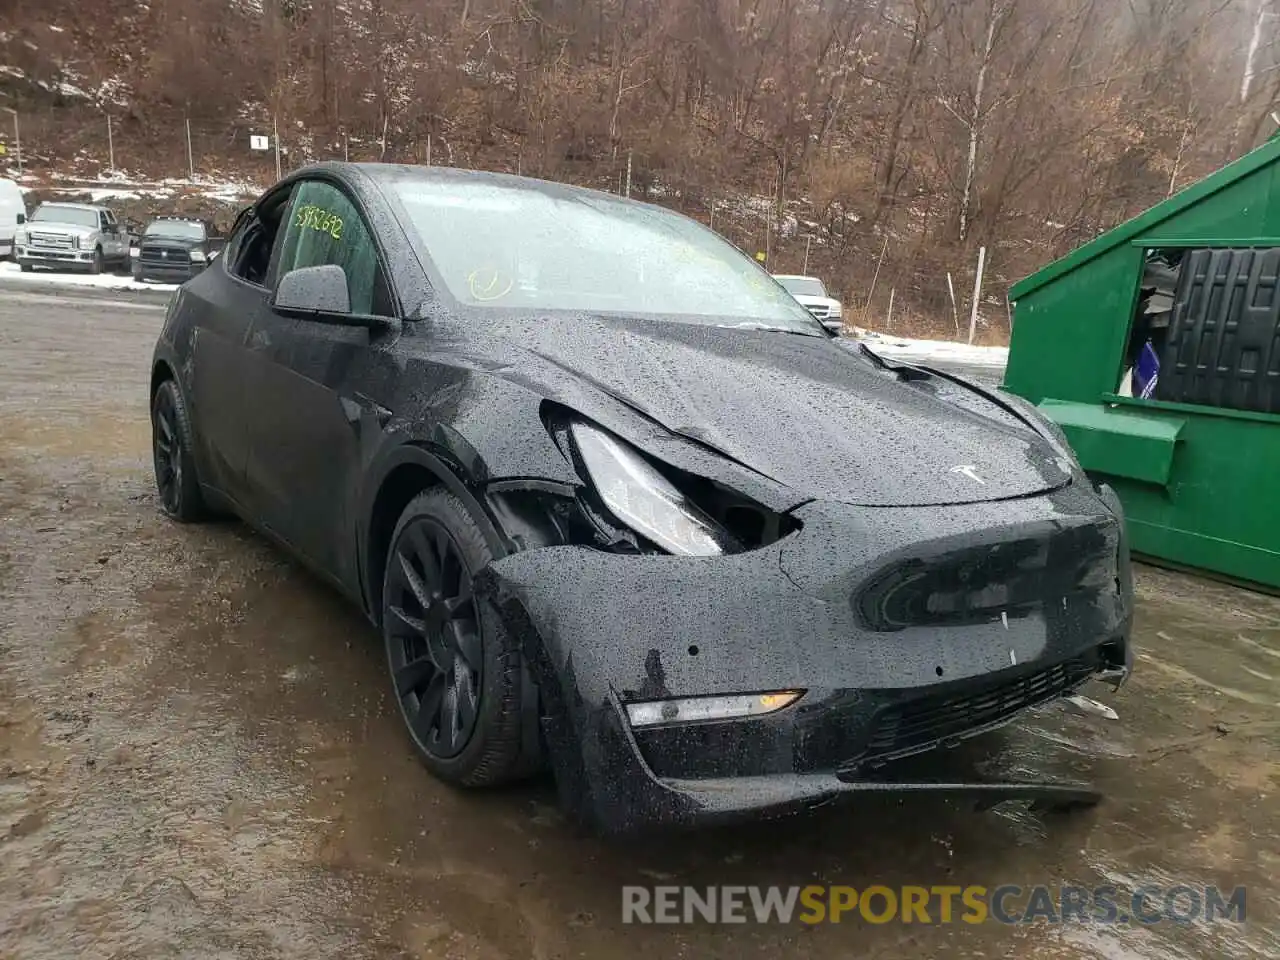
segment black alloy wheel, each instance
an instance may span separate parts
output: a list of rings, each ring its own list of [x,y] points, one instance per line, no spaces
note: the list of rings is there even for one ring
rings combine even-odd
[[[471,576],[458,547],[444,527],[430,518],[418,517],[405,527],[397,539],[387,574],[386,629],[389,657],[395,690],[414,739],[426,754],[441,759],[457,757],[470,741],[476,729],[484,674],[483,650]]]
[[[162,508],[167,515],[182,522],[189,522],[203,518],[205,509],[191,452],[189,419],[180,393],[172,380],[166,380],[158,388],[153,399],[151,415],[152,423],[153,460],[157,490]]]
[[[453,494],[437,487],[420,493],[405,507],[392,534],[384,571],[380,617],[395,701],[423,763],[442,781],[476,788],[504,783],[533,774],[542,764],[536,693],[519,649],[493,607],[476,594],[474,577],[494,561],[490,544],[467,506]]]

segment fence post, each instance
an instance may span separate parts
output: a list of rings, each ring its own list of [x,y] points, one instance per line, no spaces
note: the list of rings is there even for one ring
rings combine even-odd
[[[983,245],[979,251],[975,280],[968,339],[968,343],[972,346],[975,336],[981,294],[981,290],[986,256],[986,249]]]
[[[806,240],[804,258],[802,270],[802,274],[808,275],[808,268],[812,235],[807,235]]]
[[[186,117],[186,134],[189,170],[189,179],[194,181],[194,166],[190,120]]]
[[[958,307],[951,273],[949,270],[946,275],[949,294],[951,303],[953,310],[953,318],[955,330],[955,334],[958,340],[960,333],[958,317]]]
[[[877,263],[870,289],[866,299],[862,313],[863,326],[865,327],[867,323],[867,319],[878,278],[888,246],[889,238],[887,231],[880,256]]]
[[[349,135],[344,132],[344,162],[349,162]]]
[[[431,166],[432,160],[432,136],[428,133],[427,141],[426,166]]]
[[[111,173],[115,173],[113,138],[111,116],[107,113],[107,128],[109,155],[109,169]]]
[[[14,132],[17,169],[20,178],[23,173],[23,167],[18,112],[16,109],[6,107],[5,109],[13,114],[14,122]]]
[[[632,150],[629,149],[627,159],[626,178],[624,197],[629,198],[631,193],[632,173]]]
[[[273,113],[273,136],[275,155],[276,177],[277,181],[282,178],[280,145],[279,141],[277,117]]]

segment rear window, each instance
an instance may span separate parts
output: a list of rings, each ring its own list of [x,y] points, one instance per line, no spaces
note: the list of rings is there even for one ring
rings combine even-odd
[[[693,221],[658,208],[589,193],[554,194],[498,182],[402,181],[392,184],[450,293],[463,304],[548,311],[655,315],[672,320],[748,326],[756,323],[812,335],[824,335],[814,321],[761,267],[714,232]]]
[[[40,204],[30,218],[32,222],[51,222],[71,224],[94,228],[99,228],[99,213],[94,210],[54,204]]]
[[[148,237],[165,237],[188,240],[205,240],[205,229],[203,223],[186,221],[154,221],[145,228],[144,235]]]

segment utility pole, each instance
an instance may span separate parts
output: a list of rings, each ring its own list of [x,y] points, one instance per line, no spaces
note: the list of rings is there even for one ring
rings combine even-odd
[[[276,177],[277,181],[282,178],[281,157],[278,129],[277,117],[273,113],[273,138],[275,154]]]
[[[189,179],[194,181],[194,167],[190,121],[188,117],[186,120],[186,131],[187,147],[189,166]]]
[[[626,174],[626,179],[624,196],[630,198],[632,177],[632,150],[629,149],[628,152]]]
[[[812,235],[806,236],[806,241],[802,274],[808,275],[808,268]]]
[[[113,142],[112,124],[110,114],[107,114],[107,126],[109,157],[109,169],[113,174],[115,171],[114,153]]]
[[[349,135],[344,133],[344,161],[349,163]]]
[[[426,166],[431,166],[432,158],[432,138],[430,134],[428,134],[427,141],[426,162]]]

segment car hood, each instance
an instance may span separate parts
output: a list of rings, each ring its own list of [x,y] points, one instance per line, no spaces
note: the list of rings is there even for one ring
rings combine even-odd
[[[45,233],[49,234],[86,237],[90,236],[95,232],[93,228],[79,225],[54,221],[29,221],[22,226],[30,233]]]
[[[825,306],[834,308],[840,306],[840,302],[833,298],[813,295],[793,294],[793,298],[798,302],[806,307],[815,306]]]
[[[499,327],[500,337],[652,419],[671,432],[696,441],[808,498],[866,506],[905,506],[967,503],[1025,496],[1062,486],[1071,480],[1069,470],[1049,443],[1030,428],[1012,424],[1006,411],[977,394],[962,406],[938,398],[925,379],[908,383],[859,354],[826,338],[671,322],[577,318],[504,321]]]

